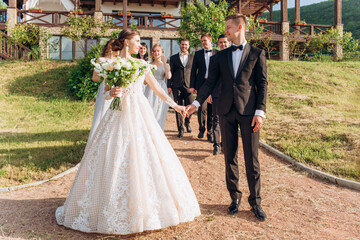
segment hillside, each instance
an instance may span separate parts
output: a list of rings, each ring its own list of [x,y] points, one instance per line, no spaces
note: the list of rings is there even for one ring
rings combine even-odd
[[[315,24],[319,24],[334,25],[334,0],[330,0],[328,1],[319,3],[301,7],[301,20],[305,20],[307,24],[308,23]],[[355,38],[360,39],[360,25],[357,23],[360,18],[360,0],[343,0],[343,8],[342,12],[343,16],[344,31],[352,32]],[[289,21],[293,23],[294,21],[294,8],[289,8],[288,12],[289,16]],[[274,11],[274,21],[280,21],[280,11]],[[269,19],[269,14],[268,12],[261,15],[260,17]]]

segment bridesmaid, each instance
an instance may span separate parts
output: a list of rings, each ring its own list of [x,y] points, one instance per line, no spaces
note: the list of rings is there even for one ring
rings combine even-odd
[[[136,56],[136,58],[146,60],[144,61],[149,62],[148,48],[146,43],[143,42],[139,44],[141,45],[139,51],[139,52]]]
[[[158,70],[155,70],[153,74],[156,79],[165,92],[167,92],[167,79],[171,79],[171,73],[169,64],[166,63],[167,59],[164,55],[164,50],[160,44],[155,44],[151,51],[151,64],[156,66]],[[152,107],[155,117],[162,129],[164,130],[168,109],[168,105],[157,96],[151,88],[147,85],[145,88],[144,94],[147,98],[149,102]]]
[[[93,135],[100,121],[109,107],[111,103],[111,100],[106,100],[103,95],[104,93],[104,86],[105,86],[104,82],[101,82],[98,89],[95,106],[93,121],[90,132],[88,140],[88,143],[93,136]],[[97,62],[103,61],[114,58],[120,54],[120,49],[115,43],[116,39],[110,39],[105,45],[102,53],[102,57],[97,60]],[[100,78],[96,73],[94,70],[92,80],[96,82],[100,82]]]

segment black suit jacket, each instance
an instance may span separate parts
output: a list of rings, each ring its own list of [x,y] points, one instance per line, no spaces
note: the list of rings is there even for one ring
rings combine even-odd
[[[232,49],[228,48],[222,51],[218,52],[209,70],[209,77],[198,93],[197,100],[201,105],[221,80],[218,110],[218,115],[224,115],[229,112],[233,104],[237,111],[241,115],[254,115],[256,110],[262,110],[266,112],[267,78],[267,70],[265,52],[260,49],[247,44],[246,44],[240,64],[236,76],[234,74],[232,56]]]
[[[204,49],[198,50],[200,51],[195,52],[193,63],[191,71],[191,77],[190,88],[194,88],[198,91],[201,87],[205,81],[206,67],[205,57],[204,53]],[[214,56],[217,52],[216,48],[215,50],[214,48],[212,52]],[[210,68],[210,63],[209,66]]]
[[[181,62],[179,53],[170,57],[170,67],[172,76],[170,80],[169,78],[168,84],[168,88],[180,88],[184,87],[189,90],[190,84],[190,80],[191,70],[193,62],[193,58],[194,58],[193,54],[189,54],[188,57],[188,61],[186,65],[187,66],[183,66],[182,62]]]

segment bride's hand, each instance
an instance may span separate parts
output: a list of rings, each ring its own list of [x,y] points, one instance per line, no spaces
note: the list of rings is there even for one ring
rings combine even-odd
[[[121,88],[119,87],[115,87],[111,89],[110,92],[110,96],[113,97],[119,97],[119,96],[121,92]]]
[[[186,117],[186,111],[185,106],[177,105],[173,108],[178,112],[184,117]]]

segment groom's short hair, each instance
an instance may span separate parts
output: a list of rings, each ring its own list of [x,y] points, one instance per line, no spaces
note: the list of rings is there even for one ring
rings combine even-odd
[[[239,13],[235,13],[235,14],[230,15],[225,18],[225,21],[232,20],[235,24],[239,25],[240,24],[244,24],[245,26],[244,25],[245,29],[247,25],[247,20],[245,15]]]

